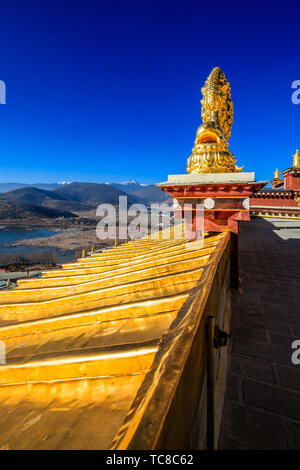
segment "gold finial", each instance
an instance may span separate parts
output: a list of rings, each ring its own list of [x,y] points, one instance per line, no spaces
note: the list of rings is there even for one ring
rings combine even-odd
[[[279,180],[280,178],[280,173],[278,169],[278,167],[274,173],[274,179]]]
[[[295,155],[293,155],[293,167],[298,168],[300,168],[300,156],[299,151],[297,148]]]
[[[94,249],[94,245],[92,245],[91,249],[91,253],[92,252],[96,251]]]
[[[86,253],[85,249],[82,249],[82,258],[85,258],[86,257]]]
[[[187,163],[187,172],[192,174],[237,172],[243,170],[235,165],[236,160],[232,154],[228,149],[228,139],[230,138],[233,119],[233,107],[230,90],[230,85],[225,75],[219,67],[215,67],[212,71],[201,90],[203,97],[201,101],[202,108],[201,115],[203,122],[197,130],[195,144]]]
[[[9,287],[10,287],[11,283],[10,279],[7,279],[7,282],[6,286]]]

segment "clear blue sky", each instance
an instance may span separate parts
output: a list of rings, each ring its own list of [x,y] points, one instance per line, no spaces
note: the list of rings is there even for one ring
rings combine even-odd
[[[300,106],[291,103],[291,83],[300,78],[300,1],[254,0],[250,2],[212,1],[154,1],[142,0],[28,1],[2,0],[0,16],[0,79],[7,83],[7,105],[0,105],[0,182],[51,182],[64,180],[101,182],[134,179],[144,183],[165,181],[167,174],[183,173],[194,142],[196,129],[201,123],[200,109],[201,87],[213,67],[220,66],[231,83],[235,114],[230,149],[247,171],[255,171],[258,179],[272,178],[275,167],[283,169],[291,165],[291,156],[300,145]]]

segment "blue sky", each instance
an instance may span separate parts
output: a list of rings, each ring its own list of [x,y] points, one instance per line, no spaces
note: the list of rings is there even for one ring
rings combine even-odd
[[[300,1],[254,0],[250,2],[154,1],[92,0],[78,1],[28,1],[3,0],[1,4],[0,27],[0,79],[5,81],[7,88],[7,105],[0,105],[0,182],[51,182],[64,180],[101,182],[134,179],[146,183],[164,181],[168,174],[183,173],[194,142],[196,131],[201,122],[201,87],[213,67],[221,66],[231,84],[235,115],[230,146],[240,165],[245,165],[245,171],[255,171],[257,179],[271,179],[276,167],[284,169],[291,165],[293,152],[300,146],[300,105],[291,104],[292,82],[300,78]]]

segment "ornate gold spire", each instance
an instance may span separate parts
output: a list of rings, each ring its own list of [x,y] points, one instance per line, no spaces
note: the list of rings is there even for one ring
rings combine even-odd
[[[299,151],[297,148],[295,155],[293,155],[293,167],[300,168],[300,156]]]
[[[280,178],[280,173],[278,169],[278,167],[274,173],[274,179],[279,180]]]
[[[237,172],[243,170],[235,165],[236,160],[232,154],[228,149],[228,140],[231,134],[231,129],[233,121],[233,106],[231,98],[230,85],[224,74],[220,68],[216,67],[212,71],[201,90],[203,97],[201,101],[202,108],[201,115],[203,122],[197,130],[195,144],[187,163],[187,172],[192,174]]]

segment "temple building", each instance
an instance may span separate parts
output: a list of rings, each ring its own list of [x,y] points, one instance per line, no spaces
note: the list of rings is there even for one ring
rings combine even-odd
[[[251,215],[256,216],[267,217],[300,219],[300,156],[298,148],[293,156],[293,165],[290,167],[282,171],[282,179],[277,168],[274,174],[274,178],[271,180],[272,188],[261,189],[253,194],[250,200]]]
[[[197,131],[194,147],[187,163],[187,175],[169,175],[167,181],[157,185],[177,200],[176,217],[186,220],[195,238],[187,239],[185,227],[179,223],[180,235],[175,237],[175,226],[166,239],[163,231],[107,249],[90,252],[75,262],[62,265],[61,269],[43,272],[40,278],[20,279],[16,288],[8,287],[0,291],[0,340],[6,349],[6,363],[0,366],[0,449],[199,449],[214,448],[218,441],[226,381],[226,348],[231,310],[231,290],[239,288],[238,238],[240,221],[248,224],[250,219],[250,201],[263,200],[265,181],[256,181],[254,172],[243,172],[230,151],[228,142],[233,121],[233,108],[229,83],[221,69],[216,67],[209,76],[202,90],[202,123]],[[271,190],[277,194],[292,192],[294,197],[285,199],[294,202],[299,194],[299,155],[297,151],[293,167],[284,171],[284,189],[277,186]],[[201,230],[197,229],[197,215],[203,215]],[[186,206],[189,213],[189,219],[184,213]]]

